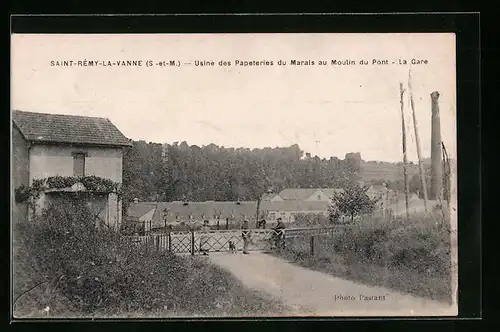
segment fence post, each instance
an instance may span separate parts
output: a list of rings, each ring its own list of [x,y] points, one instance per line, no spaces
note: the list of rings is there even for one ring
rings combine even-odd
[[[168,235],[168,251],[170,252],[172,251],[171,240],[171,233],[169,230]]]
[[[192,229],[191,234],[191,255],[194,256],[195,252],[195,239],[194,232]]]
[[[314,235],[311,235],[310,240],[310,252],[311,256],[314,256],[314,248],[315,250],[314,245],[315,239]]]

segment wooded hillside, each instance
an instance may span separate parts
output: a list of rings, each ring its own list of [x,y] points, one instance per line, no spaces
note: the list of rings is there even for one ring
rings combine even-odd
[[[217,200],[225,201],[244,200],[254,200],[268,190],[278,192],[285,188],[308,188],[343,187],[347,182],[362,179],[362,162],[360,153],[347,153],[344,160],[334,157],[324,160],[303,151],[297,146],[256,149],[238,148],[227,148],[213,144],[201,147],[184,142],[164,145],[142,141],[133,141],[133,147],[125,149],[124,160],[123,182],[127,200],[137,198],[142,201],[168,201],[183,200],[194,201]]]

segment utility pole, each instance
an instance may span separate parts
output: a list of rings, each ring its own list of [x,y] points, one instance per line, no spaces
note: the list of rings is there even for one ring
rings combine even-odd
[[[422,187],[424,199],[424,204],[425,212],[428,212],[427,205],[428,199],[428,195],[426,183],[424,166],[422,160],[420,143],[418,131],[418,127],[416,117],[412,88],[411,79],[411,67],[409,70],[409,75],[408,84],[410,96],[410,102],[412,110],[413,119],[414,127],[417,152],[419,164]]]
[[[431,93],[431,108],[432,112],[431,135],[431,187],[430,189],[431,199],[442,201],[443,175],[442,146],[440,126],[440,119],[438,99],[439,99],[439,91],[435,91]]]
[[[444,144],[445,143],[441,142],[442,146],[443,172],[444,172],[443,177],[444,178],[443,185],[443,200],[447,202],[449,205],[450,197],[450,190],[451,186],[450,185],[451,171],[449,158]]]
[[[409,191],[408,184],[407,163],[406,140],[406,133],[404,113],[404,104],[403,97],[405,91],[403,87],[403,83],[400,83],[400,102],[401,106],[402,128],[402,138],[403,160],[403,165],[404,181],[405,201],[406,215],[406,219],[409,220]]]

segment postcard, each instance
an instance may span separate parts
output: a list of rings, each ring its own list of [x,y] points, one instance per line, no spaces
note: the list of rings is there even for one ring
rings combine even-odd
[[[11,170],[13,314],[15,318],[69,318],[348,317],[454,316],[458,315],[456,80],[455,34],[449,33],[388,33],[370,34],[310,33],[242,34],[12,34]]]

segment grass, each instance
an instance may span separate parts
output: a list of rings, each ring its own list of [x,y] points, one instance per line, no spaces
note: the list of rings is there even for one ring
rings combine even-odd
[[[190,295],[191,299],[177,299],[177,301],[166,301],[164,308],[138,308],[127,310],[120,308],[109,308],[92,312],[87,312],[75,309],[65,296],[57,290],[50,304],[50,318],[145,318],[204,317],[233,317],[256,316],[273,316],[288,313],[289,309],[278,301],[264,294],[246,288],[239,282],[225,272],[208,264],[199,261],[195,263],[189,261],[196,260],[189,257],[183,259],[188,264],[196,265],[199,271],[183,284],[178,287],[186,287],[185,297]],[[32,310],[40,302],[32,298],[30,302],[25,302],[23,307],[17,307],[15,316],[19,318],[26,317],[36,318],[41,317],[48,317],[39,304],[37,310]],[[212,283],[208,287],[204,284],[198,284],[197,281],[208,275]]]
[[[167,252],[157,252],[151,247],[133,245],[113,232],[88,225],[89,217],[83,209],[58,206],[48,211],[36,222],[28,224],[15,224],[14,235],[14,318],[32,318],[49,317],[53,318],[156,317],[200,317],[269,316],[283,314],[290,311],[278,301],[246,288],[228,272],[211,264],[202,257],[177,256]]]
[[[367,263],[348,262],[340,257],[307,257],[289,253],[286,258],[291,262],[303,267],[326,273],[331,275],[365,285],[377,287],[382,287],[409,294],[446,303],[451,304],[451,287],[450,282],[440,277],[434,276],[429,276],[418,272],[395,268],[386,268],[378,265]]]
[[[58,318],[147,318],[196,317],[233,317],[256,316],[273,316],[285,314],[291,310],[280,302],[266,295],[252,290],[245,287],[229,273],[204,261],[198,257],[188,257],[181,257],[186,269],[192,269],[197,272],[176,286],[185,290],[179,292],[174,301],[164,301],[164,306],[155,308],[135,308],[128,310],[118,307],[111,306],[90,312],[78,309],[76,305],[61,291],[56,289],[50,300],[43,304],[40,300],[50,288],[46,287],[40,287],[17,303],[14,313],[16,318],[40,318],[45,317]],[[48,316],[43,310],[45,304],[51,308]],[[161,300],[161,296],[150,299],[153,303],[157,300]],[[31,280],[15,280],[22,284]],[[146,287],[150,286],[155,281],[151,280]],[[134,301],[133,297],[123,300]],[[159,292],[163,289],[155,287]],[[166,288],[163,292],[170,292]]]
[[[28,317],[35,318],[48,316],[42,309],[49,306],[51,318],[118,317],[197,317],[270,316],[283,314],[289,311],[287,307],[274,299],[245,287],[229,273],[207,262],[201,257],[181,256],[171,256],[167,253],[157,254],[150,252],[150,258],[144,258],[143,274],[131,266],[132,272],[128,274],[133,277],[127,288],[130,292],[128,296],[122,294],[106,305],[97,306],[89,310],[89,306],[83,306],[80,300],[70,295],[91,291],[85,289],[85,284],[73,287],[67,285],[56,287],[54,282],[45,283],[22,296],[16,303],[14,312],[16,318]],[[16,297],[41,281],[38,272],[24,264],[17,264],[15,277]],[[109,276],[109,268],[99,266],[90,273],[107,285],[109,290],[118,291],[106,279],[118,279],[118,275]],[[128,307],[123,303],[130,303]],[[85,301],[91,302],[92,298]]]
[[[410,294],[451,304],[451,283],[450,234],[447,227],[439,219],[421,215],[412,215],[410,222],[397,218],[391,221],[375,220],[365,220],[341,232],[336,233],[331,237],[323,236],[315,238],[315,256],[310,256],[310,238],[306,237],[287,242],[287,249],[282,255],[290,262],[342,278],[367,285],[383,287]]]

